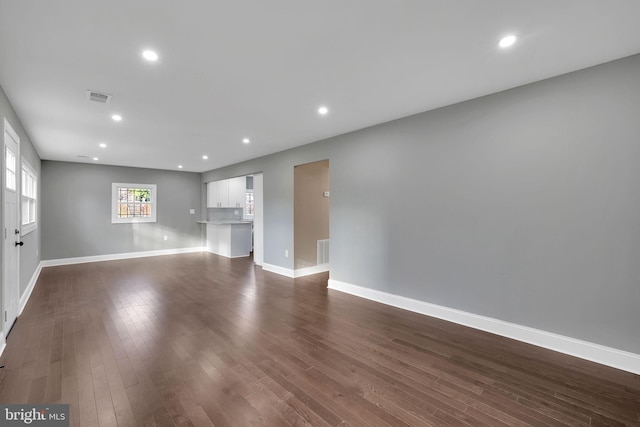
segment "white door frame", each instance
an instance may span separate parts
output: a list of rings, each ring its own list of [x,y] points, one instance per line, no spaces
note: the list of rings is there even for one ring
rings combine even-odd
[[[19,310],[20,288],[19,272],[20,260],[19,262],[20,253],[19,248],[14,246],[15,242],[20,240],[20,234],[13,234],[16,229],[19,233],[21,229],[21,218],[20,214],[21,198],[21,173],[20,138],[5,117],[4,119],[2,150],[2,181],[2,189],[1,193],[2,209],[2,227],[0,230],[3,238],[2,253],[2,284],[1,288],[2,298],[2,314],[0,319],[2,326],[2,337],[0,340],[0,347],[4,344],[6,337],[18,315]],[[15,216],[16,222],[14,226],[7,223],[8,219],[5,214],[5,206],[7,193],[6,184],[6,141],[5,139],[7,135],[13,139],[16,143],[15,176],[16,183],[15,187],[15,198],[16,208]],[[11,258],[6,252],[9,245],[8,250],[15,251],[15,264],[13,269],[8,268],[8,263]],[[7,277],[8,271],[15,271],[13,277]],[[15,299],[11,301],[7,298],[15,294]],[[6,319],[7,313],[11,313],[11,319]]]
[[[259,266],[262,266],[264,261],[264,218],[263,214],[264,210],[263,195],[263,173],[255,173],[253,178],[254,198],[254,221],[253,225],[254,229],[254,263]]]

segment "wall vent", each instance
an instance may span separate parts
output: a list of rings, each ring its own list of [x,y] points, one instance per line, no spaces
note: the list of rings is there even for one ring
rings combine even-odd
[[[317,240],[317,265],[322,265],[329,264],[329,239],[322,240]]]
[[[106,104],[110,103],[112,97],[113,96],[108,94],[99,92],[97,91],[87,90],[86,94],[86,98],[91,101]]]

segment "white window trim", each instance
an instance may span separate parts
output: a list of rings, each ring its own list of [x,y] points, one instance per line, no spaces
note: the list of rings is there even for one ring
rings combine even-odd
[[[112,196],[111,194],[112,210],[111,221],[113,224],[148,223],[157,222],[157,185],[153,184],[125,183],[112,183]],[[151,217],[145,218],[119,218],[117,215],[118,211],[117,207],[118,203],[118,188],[124,188],[122,187],[131,188],[148,189],[151,193]]]
[[[24,169],[33,176],[35,189],[34,187],[35,194],[33,198],[35,205],[34,221],[27,224],[22,224],[22,198],[26,196],[22,194],[24,190],[21,185],[20,197],[21,213],[20,224],[21,222],[21,234],[24,235],[31,233],[37,229],[38,215],[38,175],[35,170],[27,160],[23,157],[21,157],[20,180],[22,184],[22,169]]]

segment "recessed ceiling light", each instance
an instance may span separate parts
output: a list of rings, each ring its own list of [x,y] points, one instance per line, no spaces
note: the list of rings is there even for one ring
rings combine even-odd
[[[250,139],[249,138],[245,138],[241,141],[246,144],[250,143]]]
[[[101,148],[105,148],[108,146],[104,143],[100,143],[99,146]]]
[[[208,159],[208,155],[203,155],[202,158],[203,160],[207,160]]]
[[[120,121],[122,120],[122,116],[118,114],[114,114],[113,116],[112,114],[112,119],[115,121]]]
[[[321,115],[326,115],[328,112],[329,111],[327,107],[325,106],[321,106],[320,108],[319,106],[318,113]]]
[[[149,61],[154,62],[158,60],[158,55],[155,51],[151,50],[144,50],[142,54],[143,58]]]
[[[95,161],[98,161],[100,159],[97,157],[93,157],[94,162]]]
[[[510,35],[503,37],[499,42],[499,46],[502,48],[506,48],[512,46],[517,40],[517,36],[515,35]]]
[[[181,169],[183,168],[183,165],[178,165],[178,168]]]

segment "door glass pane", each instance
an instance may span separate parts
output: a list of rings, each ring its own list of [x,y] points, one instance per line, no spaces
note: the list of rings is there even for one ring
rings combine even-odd
[[[6,163],[6,188],[15,191],[16,189],[16,172],[15,174],[16,166],[16,158],[13,152],[6,146],[6,157],[5,155]]]

